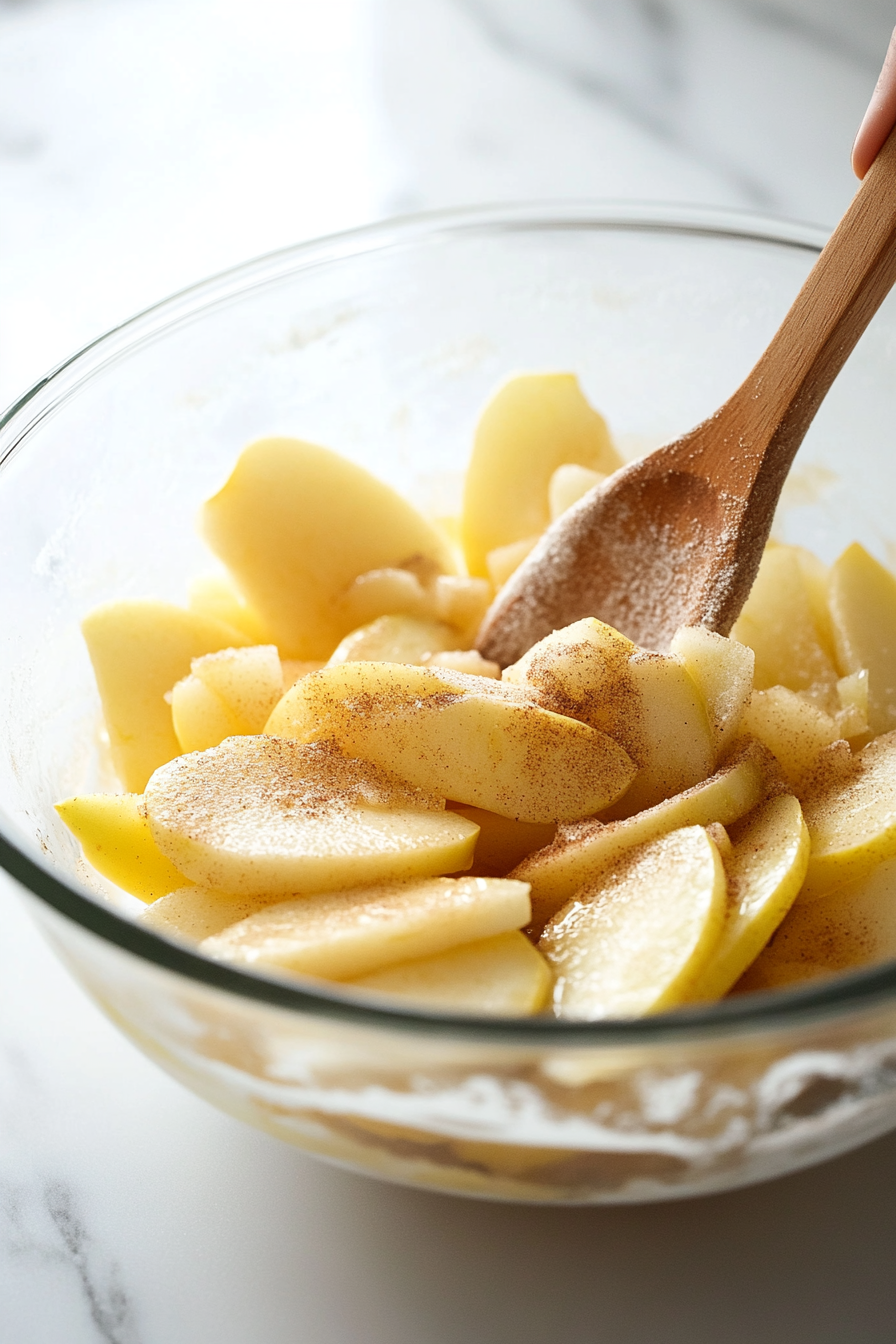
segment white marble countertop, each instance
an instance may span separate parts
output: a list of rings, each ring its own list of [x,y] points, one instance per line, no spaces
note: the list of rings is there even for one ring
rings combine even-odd
[[[853,190],[847,155],[895,15],[887,0],[328,0],[0,0],[0,401],[6,403],[70,350],[172,289],[261,251],[399,211],[486,200],[589,195],[736,205],[833,224]],[[9,880],[0,882],[0,1339],[5,1344],[387,1344],[676,1344],[889,1344],[896,1336],[896,1135],[814,1171],[728,1196],[666,1206],[568,1210],[485,1205],[394,1188],[325,1167],[210,1109],[146,1062],[75,988],[32,927]]]

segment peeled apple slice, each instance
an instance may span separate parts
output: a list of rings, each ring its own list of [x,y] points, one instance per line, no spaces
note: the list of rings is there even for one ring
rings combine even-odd
[[[594,487],[606,479],[606,474],[572,463],[565,463],[555,469],[549,483],[548,496],[551,521],[554,521]]]
[[[320,671],[300,681],[283,697],[265,730],[275,736],[306,741],[332,739],[346,752],[378,763],[424,790],[522,821],[547,823],[590,815],[621,795],[634,776],[634,765],[613,739],[576,721],[544,710],[516,689],[480,676],[387,663],[350,663]]]
[[[438,878],[425,881],[396,882],[358,889],[316,893],[270,906],[200,944],[203,951],[216,958],[248,966],[274,966],[305,974],[340,980],[353,979],[385,966],[426,956],[514,929],[527,922],[530,908],[526,884],[500,879],[472,878]]]
[[[174,890],[149,905],[137,916],[140,923],[165,936],[196,944],[272,904],[276,898],[268,896],[239,896],[229,895],[198,885],[191,885]]]
[[[817,610],[811,579],[804,562],[804,554],[796,547],[772,544],[766,548],[748,600],[732,630],[731,637],[753,649],[755,654],[755,687],[760,690],[779,685],[798,691],[812,687],[825,688],[832,694],[839,675],[816,615]]]
[[[681,627],[672,639],[670,653],[680,658],[704,701],[712,733],[714,751],[717,758],[721,757],[734,740],[744,711],[753,689],[754,655],[751,649],[735,640],[724,637],[701,626]]]
[[[411,1005],[472,1014],[519,1016],[534,1014],[544,1008],[551,986],[551,974],[543,957],[521,932],[512,931],[431,956],[403,963],[370,973],[351,982],[356,987],[400,998]]]
[[[703,827],[690,827],[672,832],[633,851],[594,885],[584,887],[548,924],[538,946],[556,976],[553,1001],[559,1018],[594,1020],[651,1014],[685,1002],[719,940],[725,919],[726,880],[719,852]]]
[[[878,963],[896,958],[896,858],[880,865],[868,876],[822,899],[794,905],[770,942],[739,982],[738,989],[758,990]]]
[[[259,615],[284,658],[326,659],[354,623],[339,601],[357,576],[375,569],[400,568],[410,560],[429,564],[434,571],[454,572],[455,567],[447,541],[407,502],[368,472],[325,448],[291,438],[267,438],[254,443],[244,450],[224,487],[203,506],[202,527],[206,540],[232,573],[243,595]]]
[[[244,634],[217,620],[156,600],[126,600],[104,604],[90,613],[81,625],[95,674],[116,771],[129,792],[141,792],[154,769],[178,755],[181,749],[173,728],[171,710],[164,697],[179,680],[189,674],[192,659],[223,648],[245,646],[250,642]]]
[[[792,906],[804,877],[809,857],[809,837],[798,800],[792,795],[772,798],[738,826],[733,838],[732,854],[725,864],[728,888],[727,913],[723,930],[714,952],[689,997],[695,1001],[717,999],[727,993],[758,955]]]
[[[867,877],[878,864],[896,854],[896,731],[875,739],[842,768],[833,770],[831,780],[821,779],[803,799],[803,810],[811,841],[811,853],[805,882],[799,897],[800,902],[815,900],[848,884]]]
[[[479,418],[465,484],[462,525],[463,547],[470,574],[486,576],[486,555],[495,549],[540,534],[550,522],[548,491],[553,472],[563,464],[576,464],[607,475],[623,464],[611,441],[604,418],[588,404],[573,373],[528,374],[512,378],[495,394]]]
[[[705,826],[716,821],[725,827],[746,814],[760,801],[767,787],[769,756],[754,743],[709,779],[680,794],[621,822],[604,823],[591,819],[561,827],[553,843],[523,860],[512,872],[512,876],[530,883],[534,928],[541,928],[581,886],[592,883],[634,848],[670,832],[694,825]]]
[[[442,652],[455,648],[458,640],[457,631],[445,623],[402,615],[384,615],[346,635],[327,662],[329,666],[360,661],[393,662],[420,666],[428,654]]]
[[[868,670],[868,723],[872,734],[878,735],[896,728],[896,578],[858,543],[852,543],[832,566],[829,582],[829,601],[838,660],[842,674],[856,673],[864,669]]]
[[[528,690],[546,709],[581,720],[619,742],[639,769],[633,784],[614,808],[613,818],[632,815],[705,779],[714,769],[713,734],[702,697],[681,659],[643,651],[616,630],[594,618],[584,618],[547,636],[504,672],[504,680]]]
[[[218,745],[228,736],[260,733],[272,711],[283,694],[283,673],[276,646],[268,645],[226,650],[192,660],[191,675],[176,684],[170,694],[173,724],[182,750],[186,752],[204,750]]]
[[[159,849],[152,836],[143,808],[143,797],[135,794],[95,794],[75,796],[56,804],[56,811],[81,844],[86,860],[99,872],[120,888],[146,902],[152,902],[184,884],[186,878]]]
[[[269,641],[269,634],[258,616],[242,599],[228,576],[222,574],[199,576],[191,581],[188,588],[188,605],[190,610],[198,615],[214,618],[240,631],[252,645],[263,645]]]
[[[774,755],[790,787],[800,793],[817,768],[821,753],[841,736],[839,723],[805,695],[782,686],[775,686],[766,690],[753,692],[741,718],[741,730],[762,742]]]
[[[552,824],[539,824],[516,821],[476,807],[453,803],[451,808],[479,826],[480,832],[476,843],[475,860],[477,866],[483,864],[501,874],[505,874],[528,855],[552,843],[555,837],[557,828]]]
[[[444,810],[444,801],[425,795],[378,766],[344,757],[331,743],[304,744],[259,736],[231,738],[209,751],[182,756],[156,772],[146,788],[145,807],[152,835],[162,852],[192,881],[232,895],[281,895],[303,891],[322,891],[379,881],[461,871],[471,864],[478,828],[467,819]]]

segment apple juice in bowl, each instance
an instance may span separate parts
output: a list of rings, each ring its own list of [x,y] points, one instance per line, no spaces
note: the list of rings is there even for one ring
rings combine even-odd
[[[720,400],[765,342],[812,260],[812,240],[750,221],[669,223],[646,212],[635,225],[575,208],[551,222],[526,212],[406,225],[287,254],[226,277],[147,315],[56,375],[6,424],[6,444],[20,447],[0,477],[7,561],[21,578],[16,596],[6,592],[10,694],[4,710],[6,861],[39,899],[42,920],[70,965],[126,1030],[167,1067],[216,1102],[315,1151],[399,1179],[510,1198],[588,1201],[668,1197],[760,1178],[835,1152],[891,1125],[889,972],[882,969],[771,999],[743,998],[645,1019],[597,1023],[464,1017],[372,1003],[334,985],[295,983],[208,960],[152,934],[86,896],[76,848],[53,818],[52,802],[102,785],[92,761],[97,706],[76,622],[101,601],[149,595],[184,605],[184,580],[206,564],[192,530],[194,504],[216,492],[244,441],[290,431],[335,446],[431,514],[449,517],[478,409],[508,369],[575,368],[627,453],[670,437]],[[802,453],[805,474],[781,534],[832,559],[858,536],[880,552],[886,525],[885,497],[836,474],[844,425],[879,482],[887,413],[885,307],[822,413]]]

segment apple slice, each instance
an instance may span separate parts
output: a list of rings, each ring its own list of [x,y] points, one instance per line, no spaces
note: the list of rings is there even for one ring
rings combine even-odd
[[[470,877],[387,883],[353,890],[328,890],[270,906],[201,943],[201,949],[213,957],[248,966],[268,966],[336,980],[354,979],[385,966],[431,955],[515,929],[527,922],[530,910],[527,885],[507,880]]]
[[[838,660],[842,674],[858,673],[865,668],[868,672],[868,721],[871,734],[878,735],[896,728],[896,578],[857,542],[846,549],[831,569],[829,584],[829,600]]]
[[[896,732],[890,732],[874,740],[841,767],[837,761],[829,777],[823,772],[803,798],[803,810],[811,841],[811,851],[805,883],[798,898],[800,902],[814,900],[867,876],[878,864],[896,854]]]
[[[180,757],[155,773],[146,788],[145,807],[152,835],[162,852],[192,881],[232,895],[277,895],[310,890],[320,891],[370,882],[461,871],[471,864],[478,828],[465,818],[444,810],[444,802],[413,788],[378,766],[344,757],[332,743],[301,744],[265,736],[231,738],[212,750]]]
[[[553,843],[523,860],[512,872],[512,876],[530,883],[533,912],[533,928],[538,931],[581,886],[597,881],[602,874],[620,862],[634,848],[680,828],[717,822],[727,826],[746,814],[761,801],[769,785],[770,755],[757,744],[751,744],[713,776],[692,788],[628,819],[608,824],[592,819],[560,827]]]
[[[551,844],[555,838],[557,827],[552,824],[539,824],[516,821],[483,809],[462,804],[452,803],[450,808],[479,826],[480,830],[476,844],[475,863],[491,869],[496,873],[504,875],[527,856]]]
[[[735,640],[721,636],[701,626],[680,628],[672,639],[670,653],[680,658],[700,693],[706,707],[713,739],[714,755],[719,759],[733,742],[752,691],[755,655],[751,649]]]
[[[229,576],[223,574],[202,575],[191,581],[188,588],[188,608],[195,614],[221,621],[242,633],[252,645],[263,645],[269,642],[270,636],[257,614],[243,601]]]
[[[274,903],[277,897],[267,896],[230,895],[199,885],[191,885],[179,888],[156,900],[138,915],[138,922],[167,937],[196,944]]]
[[[384,615],[346,635],[328,660],[329,666],[358,661],[391,662],[421,666],[428,654],[442,652],[456,648],[457,632],[446,623],[420,619],[405,615]]]
[[[766,690],[753,692],[741,718],[741,730],[763,743],[774,755],[790,787],[801,794],[817,768],[822,752],[842,736],[839,722],[813,702],[806,694],[794,691],[784,686],[774,686]]]
[[[429,792],[522,821],[548,823],[590,815],[620,796],[636,772],[626,753],[612,739],[579,722],[542,709],[518,689],[486,678],[438,669],[383,663],[347,663],[304,678],[283,697],[265,730],[278,737],[309,741],[331,739],[347,752],[374,761]]]
[[[219,745],[227,736],[259,734],[283,693],[283,672],[276,647],[271,644],[239,649],[229,649],[192,660],[190,675],[177,683],[170,694],[173,724],[182,752],[200,751]]]
[[[355,622],[342,609],[339,600],[357,576],[374,569],[409,567],[410,560],[444,573],[455,569],[449,545],[410,504],[359,466],[322,447],[289,438],[267,438],[245,448],[225,486],[203,506],[202,526],[207,542],[229,568],[245,598],[260,617],[285,658],[326,659]]]
[[[802,884],[808,862],[810,842],[798,799],[789,795],[774,797],[739,823],[733,835],[732,854],[725,862],[728,891],[726,920],[717,946],[689,996],[694,1001],[714,1000],[726,994],[755,959],[790,909]]]
[[[134,794],[95,794],[74,796],[55,805],[58,814],[81,844],[85,858],[96,870],[120,888],[143,901],[152,902],[184,884],[187,879],[160,850],[153,838],[145,815],[142,796]]]
[[[593,618],[585,618],[547,636],[504,672],[504,681],[524,688],[547,709],[579,720],[619,741],[639,770],[633,784],[613,809],[612,818],[628,816],[694,785],[711,773],[714,763],[713,736],[701,694],[679,658],[642,651],[615,629]]]
[[[164,698],[177,681],[189,674],[192,658],[224,648],[244,646],[250,642],[244,634],[221,622],[162,602],[151,600],[126,600],[105,604],[93,610],[81,624],[95,674],[116,771],[129,792],[141,792],[154,769],[178,755],[181,749],[173,727],[171,711]]]
[[[756,688],[761,690],[780,685],[795,691],[814,689],[823,702],[833,694],[838,675],[825,632],[819,624],[816,598],[804,558],[806,554],[796,547],[772,544],[766,548],[748,600],[732,630],[731,637],[753,649],[756,657],[754,676]]]
[[[725,919],[726,880],[719,852],[703,827],[688,827],[673,832],[632,851],[597,883],[582,888],[548,924],[538,946],[555,974],[554,1007],[558,1017],[590,1020],[651,1014],[686,1001],[719,940]]]
[[[541,533],[550,522],[548,491],[553,472],[562,464],[577,464],[607,475],[623,464],[611,441],[605,421],[587,402],[573,373],[528,374],[512,378],[495,394],[480,416],[465,482],[462,528],[464,550],[470,574],[486,575],[486,553]]]
[[[539,1012],[544,1006],[551,988],[551,973],[543,957],[521,932],[511,931],[427,957],[378,970],[350,982],[355,987],[395,997],[421,1007],[481,1015],[524,1016]]]
[[[794,905],[772,939],[738,983],[738,990],[761,990],[872,965],[896,958],[896,857],[883,862],[869,875],[819,900]]]
[[[574,463],[564,463],[555,469],[550,479],[548,493],[550,518],[552,522],[558,518],[589,491],[606,479],[606,473],[592,470]]]

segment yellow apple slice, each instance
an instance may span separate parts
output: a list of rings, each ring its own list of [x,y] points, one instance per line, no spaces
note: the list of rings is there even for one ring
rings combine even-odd
[[[427,957],[378,970],[350,982],[356,987],[399,998],[410,1005],[479,1015],[524,1016],[539,1012],[545,1005],[551,986],[551,974],[544,958],[521,932],[511,931]]]
[[[251,645],[263,645],[269,642],[269,633],[256,613],[242,600],[228,575],[202,575],[191,581],[188,588],[188,605],[190,610],[198,615],[221,621],[244,634]]]
[[[85,858],[98,872],[128,893],[146,902],[152,902],[185,883],[186,878],[161,851],[153,839],[143,808],[143,797],[135,794],[94,794],[74,796],[55,805],[58,814],[81,844]]]
[[[224,648],[248,645],[248,637],[219,621],[155,600],[124,600],[99,606],[84,619],[82,628],[95,674],[116,771],[129,791],[140,793],[154,770],[181,752],[173,726],[171,711],[164,698],[177,681],[189,674],[192,658]]]
[[[418,575],[410,570],[386,567],[368,571],[356,577],[339,599],[341,613],[351,630],[367,625],[385,615],[401,614],[425,618],[430,615],[431,600]]]
[[[754,680],[756,688],[761,690],[780,685],[796,691],[814,688],[822,695],[833,693],[838,675],[816,616],[816,603],[800,549],[772,543],[765,551],[747,603],[731,632],[731,637],[753,649],[755,654]]]
[[[484,658],[475,650],[451,650],[425,655],[423,665],[436,669],[440,668],[473,676],[479,676],[494,680],[501,680],[501,670],[500,665]]]
[[[210,751],[182,756],[156,772],[146,788],[145,807],[152,835],[162,852],[194,882],[235,895],[277,895],[310,890],[321,891],[371,882],[460,871],[471,865],[478,828],[467,819],[444,810],[444,803],[409,786],[385,769],[343,756],[331,743],[304,744],[264,736],[231,738]]]
[[[540,850],[554,841],[557,828],[552,824],[539,824],[517,821],[477,807],[452,803],[451,808],[479,826],[480,830],[476,844],[475,863],[484,865],[503,875],[534,851]]]
[[[879,963],[896,958],[896,857],[881,864],[867,876],[819,900],[794,905],[770,942],[738,983],[738,990],[759,990]]]
[[[495,591],[502,587],[534,548],[540,538],[540,534],[494,548],[488,552],[485,558],[485,564],[489,580]]]
[[[555,521],[591,489],[606,479],[606,473],[592,470],[574,463],[564,463],[556,468],[550,479],[548,491],[549,510],[551,521]]]
[[[541,533],[550,521],[548,490],[553,471],[563,464],[577,464],[605,474],[614,471],[623,464],[612,443],[604,420],[587,402],[573,373],[522,375],[511,379],[497,392],[482,413],[476,431],[471,461],[466,475],[462,527],[464,550],[470,574],[486,575],[486,553]]]
[[[751,649],[733,639],[725,638],[700,626],[683,627],[676,632],[670,647],[671,653],[680,658],[700,693],[707,710],[716,758],[720,758],[733,742],[753,688],[754,653]]]
[[[330,890],[269,906],[201,944],[201,949],[213,957],[248,966],[268,966],[336,980],[352,979],[389,965],[431,955],[515,929],[527,922],[530,909],[526,885],[514,881],[471,877],[388,883],[351,890]]]
[[[878,864],[896,854],[896,732],[891,732],[872,741],[829,780],[821,776],[803,799],[803,810],[811,841],[811,851],[805,883],[798,898],[800,902],[814,900],[867,876]]]
[[[845,674],[868,670],[868,721],[871,734],[878,735],[896,728],[896,578],[858,543],[854,543],[840,556],[831,569],[829,584],[829,600],[840,672]]]
[[[190,885],[175,890],[156,900],[138,915],[138,922],[167,937],[197,944],[273,903],[278,898],[269,896],[230,895],[198,885]]]
[[[709,779],[678,795],[625,820],[605,824],[594,819],[559,827],[557,837],[548,847],[532,854],[512,870],[512,876],[530,883],[534,929],[539,930],[581,886],[592,883],[636,847],[675,830],[696,825],[706,826],[715,821],[727,827],[754,808],[766,794],[770,761],[766,751],[754,743]]]
[[[718,944],[689,996],[694,1001],[718,999],[728,992],[759,954],[794,902],[806,872],[810,842],[798,800],[789,794],[772,798],[739,824],[733,836],[732,854],[725,862],[728,891],[726,919]]]
[[[455,569],[449,545],[411,505],[368,472],[325,448],[289,438],[268,438],[247,447],[224,487],[203,507],[202,526],[207,542],[230,570],[245,598],[259,615],[285,658],[326,659],[353,624],[338,601],[357,576],[377,568],[400,568],[412,559],[450,573]]]
[[[218,745],[228,736],[260,733],[283,693],[283,673],[276,646],[268,645],[237,649],[229,649],[192,660],[191,675],[176,684],[170,694],[173,726],[183,752],[204,750]]]
[[[611,627],[593,618],[585,618],[547,636],[504,672],[504,681],[526,689],[547,709],[579,720],[619,741],[639,770],[633,784],[613,810],[613,817],[629,816],[695,784],[710,775],[714,764],[713,736],[701,694],[679,658],[644,652]]]
[[[346,635],[328,660],[328,666],[360,661],[390,662],[415,665],[422,665],[427,655],[453,649],[457,642],[457,632],[445,623],[402,615],[384,615]]]
[[[429,792],[522,821],[547,823],[590,815],[621,795],[636,772],[626,753],[612,739],[579,722],[542,709],[516,688],[480,676],[387,663],[347,663],[304,678],[283,697],[265,730],[278,737],[309,741],[331,739],[347,752],[374,761]]]
[[[741,730],[763,743],[774,755],[789,786],[801,794],[818,766],[822,752],[841,737],[840,723],[805,695],[782,686],[775,686],[766,690],[753,692],[741,718]]]
[[[718,850],[702,826],[673,831],[631,852],[596,884],[583,887],[549,923],[538,945],[555,975],[554,1008],[559,1017],[590,1020],[640,1016],[685,1003],[718,942],[725,920],[726,880]]]

